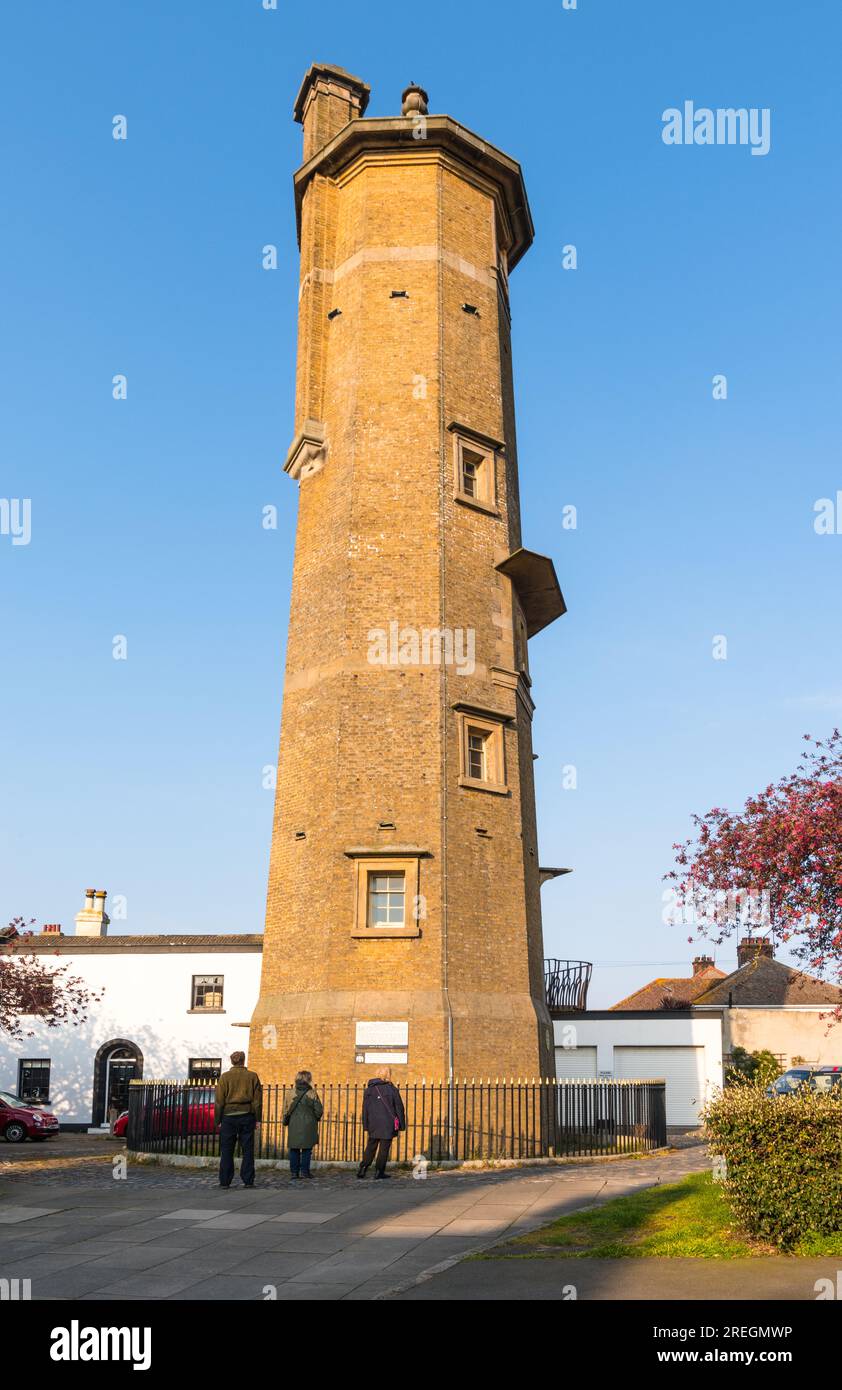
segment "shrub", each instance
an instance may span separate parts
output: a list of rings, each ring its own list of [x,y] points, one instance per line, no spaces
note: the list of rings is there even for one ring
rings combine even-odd
[[[730,1087],[705,1107],[705,1123],[712,1152],[726,1159],[725,1190],[733,1213],[748,1233],[787,1250],[808,1233],[828,1235],[842,1231],[842,1094],[821,1095],[804,1088],[791,1095],[767,1097],[759,1087],[744,1084]]]
[[[745,1081],[753,1082],[759,1086],[765,1086],[777,1078],[781,1073],[781,1067],[776,1057],[769,1050],[762,1050],[750,1053],[740,1046],[733,1048],[730,1058],[730,1065],[727,1070],[725,1080],[726,1085],[739,1084]]]

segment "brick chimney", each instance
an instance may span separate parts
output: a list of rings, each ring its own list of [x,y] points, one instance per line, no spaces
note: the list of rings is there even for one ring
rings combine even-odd
[[[42,927],[42,934],[61,934],[61,924],[44,924]]]
[[[87,889],[85,896],[85,906],[75,917],[75,934],[82,936],[106,936],[110,920],[105,912],[106,890]]]
[[[362,117],[368,104],[371,87],[338,66],[316,63],[311,66],[303,81],[294,106],[294,119],[303,125],[304,133],[303,159],[305,163],[352,120]]]
[[[701,955],[694,958],[692,962],[692,969],[693,977],[714,966],[714,960],[712,956],[706,955]]]
[[[737,951],[738,969],[761,956],[774,959],[774,950],[772,941],[766,937],[748,935],[738,943]]]

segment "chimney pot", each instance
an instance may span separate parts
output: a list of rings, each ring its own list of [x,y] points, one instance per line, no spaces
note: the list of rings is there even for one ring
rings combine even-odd
[[[694,976],[714,965],[713,957],[709,955],[701,955],[694,958],[692,962],[692,970]]]
[[[107,895],[105,890],[86,889],[86,902],[83,908],[75,917],[75,934],[83,936],[106,936],[109,924],[109,919],[105,912],[105,900]]]
[[[774,958],[774,950],[772,941],[767,937],[749,935],[743,938],[738,944],[737,950],[738,964],[738,969],[759,957]]]

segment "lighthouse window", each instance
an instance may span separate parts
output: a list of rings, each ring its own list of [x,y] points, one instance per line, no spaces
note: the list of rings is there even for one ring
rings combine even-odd
[[[482,457],[463,450],[462,461],[462,490],[468,497],[477,498],[480,479],[480,471],[482,467]]]
[[[473,712],[459,714],[460,725],[461,767],[460,785],[485,791],[507,794],[505,762],[504,724],[496,720],[477,717]]]
[[[414,906],[419,902],[420,856],[409,858],[388,855],[379,850],[370,856],[354,857],[356,861],[356,885],[352,935],[356,939],[417,937],[421,935],[421,925]]]
[[[497,516],[495,471],[496,457],[494,449],[473,440],[455,435],[455,496],[457,500],[478,510],[491,512]]]
[[[480,780],[487,780],[486,742],[489,736],[480,732],[469,731],[468,740],[468,776]]]
[[[368,920],[369,926],[401,927],[405,926],[405,872],[391,873],[386,874],[370,873],[369,878],[369,903]]]

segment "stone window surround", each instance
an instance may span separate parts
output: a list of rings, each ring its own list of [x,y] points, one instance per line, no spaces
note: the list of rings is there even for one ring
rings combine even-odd
[[[497,456],[505,450],[501,442],[456,422],[451,422],[447,428],[453,436],[454,500],[463,505],[496,517],[500,516],[497,500]],[[479,489],[478,495],[471,495],[463,490],[463,455],[466,451],[479,457],[480,465],[477,478]]]
[[[460,771],[458,786],[499,795],[510,795],[510,790],[507,784],[504,731],[507,724],[512,722],[511,716],[499,714],[458,704],[455,708],[459,722]],[[486,739],[486,761],[488,776],[482,780],[469,775],[469,737],[472,732],[480,732]]]
[[[427,855],[422,851],[401,854],[400,849],[393,853],[385,850],[361,856],[354,854],[355,864],[355,897],[354,924],[350,935],[356,939],[384,939],[417,937],[421,935],[420,923],[411,916],[413,905],[419,894],[420,870],[420,860]],[[391,927],[380,925],[368,926],[369,878],[375,874],[383,875],[403,872],[405,879],[405,911],[409,916],[402,927]]]

